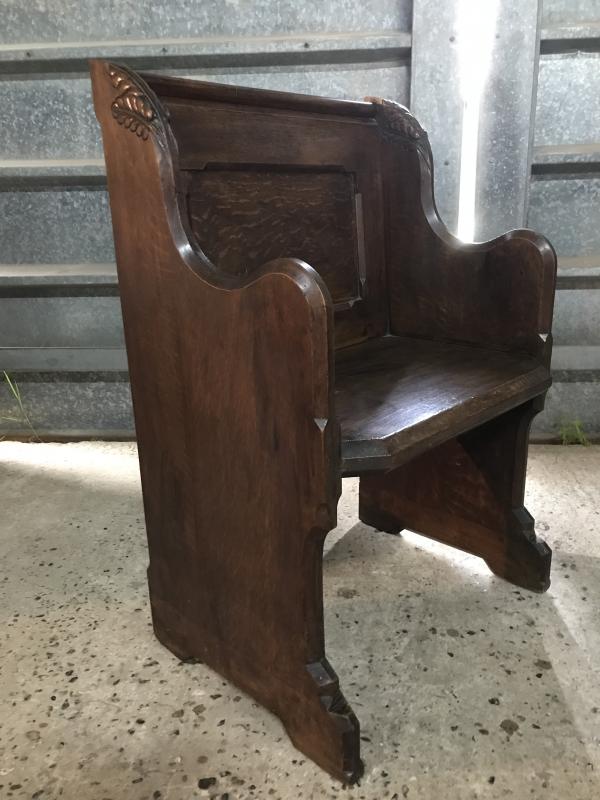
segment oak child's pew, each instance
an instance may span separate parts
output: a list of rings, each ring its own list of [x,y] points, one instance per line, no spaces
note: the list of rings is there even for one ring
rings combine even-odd
[[[182,659],[201,659],[280,716],[295,746],[335,776],[350,783],[360,775],[359,724],[324,653],[321,549],[327,532],[334,527],[342,476],[360,476],[360,518],[367,524],[394,534],[407,527],[483,558],[493,572],[519,586],[540,592],[548,588],[551,550],[534,535],[533,520],[523,505],[529,426],[550,384],[551,323],[556,271],[555,253],[545,238],[522,229],[481,244],[463,244],[449,234],[437,214],[433,198],[432,157],[426,133],[407,109],[391,101],[348,102],[136,73],[100,60],[91,62],[95,105],[103,134],[150,553],[148,574],[154,626],[158,639]]]

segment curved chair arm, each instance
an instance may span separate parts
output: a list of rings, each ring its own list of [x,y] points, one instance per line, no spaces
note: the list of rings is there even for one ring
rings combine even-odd
[[[386,179],[386,201],[389,221],[387,246],[392,333],[457,340],[510,349],[521,349],[546,358],[549,346],[556,275],[556,254],[547,239],[529,230],[513,230],[489,242],[465,244],[450,233],[436,211],[433,187],[433,161],[427,135],[407,109],[390,101],[371,99],[376,105],[376,119],[380,128]]]
[[[435,203],[433,185],[433,169],[420,155],[419,164],[421,175],[421,208],[433,235],[429,242],[425,239],[422,252],[424,268],[428,269],[433,259],[447,271],[441,283],[447,294],[448,304],[454,304],[457,314],[455,331],[470,336],[469,327],[477,338],[482,337],[497,344],[523,348],[538,353],[548,353],[551,330],[556,281],[557,261],[554,249],[546,237],[530,229],[514,229],[486,242],[464,243],[450,233],[438,214]],[[463,329],[460,314],[467,317],[470,324]]]

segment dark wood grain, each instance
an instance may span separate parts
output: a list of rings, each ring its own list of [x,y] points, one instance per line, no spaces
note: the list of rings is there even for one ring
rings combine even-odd
[[[160,98],[181,98],[188,100],[208,101],[215,104],[227,104],[285,111],[296,111],[373,119],[376,114],[376,110],[371,103],[352,100],[344,100],[294,93],[194,80],[155,73],[144,73],[143,77]]]
[[[421,455],[406,465],[387,473],[364,476],[360,483],[360,517],[365,522],[387,532],[396,533],[408,528],[483,558],[494,573],[519,586],[535,591],[546,591],[550,582],[551,551],[549,547],[535,536],[533,519],[523,504],[527,458],[527,440],[531,421],[542,405],[539,400],[524,404]]]
[[[395,337],[386,337],[339,351],[336,360],[336,412],[342,430],[342,467],[344,474],[355,475],[368,470],[389,469],[406,461],[437,444],[485,421],[545,391],[550,384],[550,370],[533,357],[451,343]]]
[[[331,300],[319,274],[301,262],[290,259],[272,262],[225,290],[217,274],[189,248],[177,210],[172,153],[114,123],[110,112],[113,90],[104,62],[93,62],[95,106],[102,125],[139,452],[150,560],[148,574],[154,627],[157,637],[182,659],[200,659],[223,674],[281,717],[295,745],[341,780],[353,781],[360,773],[358,722],[344,699],[324,651],[322,592],[322,548],[325,535],[335,524],[340,485],[337,430],[333,410],[333,321]]]
[[[248,242],[246,269],[260,258],[252,249],[272,229],[275,239],[271,246],[290,244],[286,256],[317,259],[308,262],[322,274],[337,306],[335,316],[335,345],[342,347],[384,334],[387,328],[388,299],[385,290],[384,213],[377,126],[372,118],[308,113],[300,116],[293,101],[290,108],[259,107],[255,93],[253,104],[211,102],[195,94],[196,100],[167,96],[163,100],[168,110],[171,129],[177,141],[182,178],[181,193],[186,198],[192,193],[197,214],[204,182],[218,192],[218,201],[208,213],[218,229],[224,232],[245,206],[245,224],[235,237]],[[201,248],[219,234],[192,222],[190,235]],[[263,215],[257,219],[256,210],[236,187],[252,187],[255,202],[261,185]],[[360,268],[360,291],[350,297],[349,286],[355,287],[357,268]],[[317,205],[327,218],[328,229],[325,233]],[[334,193],[326,200],[323,190],[327,184]],[[312,224],[312,244],[307,248],[307,237]],[[341,242],[349,236],[341,254],[337,253]],[[296,185],[290,185],[291,172],[297,175]],[[282,230],[282,212],[289,225]],[[338,208],[331,207],[336,196]]]
[[[389,118],[395,116],[392,103],[379,107],[379,123],[385,133],[382,158],[387,177],[386,184],[388,289],[390,300],[390,331],[398,335],[470,342],[497,348],[523,350],[548,359],[550,345],[546,340],[550,333],[556,280],[556,254],[547,239],[529,230],[513,230],[489,242],[466,244],[450,234],[437,214],[433,192],[433,163],[426,135],[420,128],[413,133],[413,147],[406,147],[406,137],[400,136],[391,127]]]
[[[548,387],[555,258],[548,241],[529,231],[516,231],[489,243],[465,246],[449,235],[436,213],[432,190],[432,157],[425,132],[407,110],[389,100],[355,103],[134,73],[98,59],[91,63],[95,109],[102,128],[138,445],[150,559],[148,577],[155,634],[178,658],[202,660],[278,715],[296,746],[335,777],[350,783],[360,776],[359,726],[324,652],[322,549],[326,534],[335,524],[342,474],[360,474],[360,518],[388,532],[408,527],[484,557],[494,573],[536,591],[547,587],[550,552],[533,534],[533,521],[523,506],[528,426]]]
[[[363,219],[357,219],[355,177],[349,173],[262,169],[246,170],[211,170],[190,172],[188,199],[192,231],[203,251],[219,269],[238,275],[252,272],[267,260],[293,255],[314,267],[324,279],[335,304],[359,300],[361,291],[359,255],[360,251],[358,237]]]

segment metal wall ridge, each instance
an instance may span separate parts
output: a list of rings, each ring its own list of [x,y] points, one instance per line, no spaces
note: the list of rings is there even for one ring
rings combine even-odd
[[[583,273],[571,274],[567,274],[559,272],[557,276],[557,282],[556,286],[557,290],[580,290],[584,289],[589,290],[593,289],[595,290],[600,289],[600,275],[592,273],[590,274]]]
[[[120,346],[114,347],[26,347],[0,347],[0,367],[13,375],[25,376],[27,380],[32,380],[32,376],[41,374],[48,375],[79,375],[116,373],[127,375],[127,358],[125,348]]]
[[[558,162],[533,162],[531,172],[533,180],[551,180],[555,179],[562,180],[573,178],[591,177],[596,178],[600,176],[600,160],[573,161],[566,160]]]
[[[33,433],[31,429],[17,427],[8,431],[2,431],[2,441],[8,441],[52,443],[68,443],[82,441],[117,441],[136,442],[136,431],[132,428],[99,430],[95,428],[51,429]]]
[[[91,172],[87,173],[82,172],[78,175],[56,172],[45,172],[41,170],[36,173],[32,172],[21,175],[15,174],[5,175],[0,168],[0,192],[32,192],[54,190],[71,191],[84,190],[91,191],[106,190],[106,175]]]
[[[101,297],[119,297],[119,291],[116,277],[98,276],[97,281],[78,282],[74,280],[66,282],[31,282],[24,284],[14,283],[10,284],[0,282],[0,298],[36,298]]]
[[[117,272],[99,272],[82,275],[61,275],[33,276],[21,275],[3,276],[0,264],[0,298],[66,297],[119,296]],[[590,271],[587,272],[558,271],[556,290],[600,289],[600,275]]]
[[[103,281],[108,282],[116,282],[116,266],[114,262],[102,263],[93,263],[34,263],[0,264],[0,286],[25,285],[36,285],[50,283],[66,284],[72,282],[90,283]]]
[[[18,384],[27,383],[129,383],[129,373],[126,371],[112,370],[100,371],[44,371],[6,370],[12,381]]]
[[[553,383],[585,383],[600,384],[600,369],[570,369],[568,370],[553,370],[552,375]]]
[[[3,278],[0,274],[0,298],[54,297],[101,296],[118,296],[118,281],[116,273],[108,275],[100,273],[96,275],[84,276],[83,280],[78,276],[68,276],[62,277],[50,276],[46,279],[31,279],[23,281],[16,278],[11,279]],[[559,272],[557,276],[557,290],[594,289],[600,289],[600,275],[591,273],[566,274]]]
[[[86,188],[90,189],[106,187],[106,173],[104,160],[99,158],[81,159],[0,159],[0,191],[33,191],[51,188],[61,188],[67,190],[71,188]]]
[[[97,371],[79,371],[71,370],[45,371],[13,370],[7,369],[10,378],[18,383],[62,383],[69,382],[80,383],[85,382],[94,383],[101,382],[106,383],[129,382],[129,372],[117,370]],[[600,383],[600,368],[598,369],[584,369],[552,370],[553,383]]]
[[[580,52],[585,53],[596,53],[600,52],[600,37],[586,38],[577,39],[573,38],[557,39],[549,39],[541,40],[540,45],[540,55],[564,54]]]
[[[0,79],[13,79],[18,76],[46,78],[52,73],[85,75],[89,72],[88,59],[95,58],[122,61],[137,69],[184,69],[234,67],[258,67],[399,61],[410,61],[411,34],[403,31],[385,32],[355,32],[351,33],[297,34],[293,36],[240,38],[210,38],[163,40],[127,40],[71,44],[67,43],[32,45],[0,45]]]

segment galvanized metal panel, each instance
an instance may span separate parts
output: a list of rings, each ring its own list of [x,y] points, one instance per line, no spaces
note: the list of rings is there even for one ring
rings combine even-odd
[[[598,50],[598,46],[595,40],[600,36],[600,20],[596,19],[592,20],[585,20],[574,24],[570,23],[553,25],[542,29],[541,44],[541,53],[545,54],[578,50],[578,48]]]
[[[413,41],[411,53],[411,109],[428,132],[432,148],[435,168],[434,177],[434,191],[439,214],[451,231],[456,232],[458,211],[458,193],[460,162],[460,135],[462,124],[462,104],[458,101],[456,89],[456,76],[458,69],[456,38],[456,2],[438,3],[433,0],[420,0],[415,6],[413,25]]]
[[[107,347],[124,346],[121,311],[119,297],[98,297],[44,297],[4,298],[0,299],[0,342],[3,347]]]
[[[535,124],[535,146],[550,146],[548,145],[597,143],[600,149],[600,53],[575,52],[577,53],[545,55],[540,60],[537,106]]]
[[[488,47],[490,64],[480,101],[478,148],[476,156],[476,197],[475,240],[486,239],[523,224],[527,199],[531,143],[530,135],[536,63],[538,54],[538,0],[506,0],[499,3],[493,32]],[[457,231],[460,173],[459,159],[463,132],[463,98],[461,92],[462,81],[467,81],[460,61],[468,47],[469,36],[461,28],[459,0],[441,4],[433,0],[421,0],[415,7],[413,30],[411,98],[412,109],[430,133],[436,168],[436,199],[442,217],[453,232]],[[471,31],[470,38],[475,40],[479,31]]]
[[[556,379],[560,382],[563,377],[563,373],[574,372],[593,372],[597,373],[600,379],[600,345],[555,345],[552,354],[552,369]]]
[[[6,263],[64,263],[84,261],[91,262],[105,262],[114,261],[114,250],[109,215],[108,198],[105,191],[88,191],[82,190],[64,191],[54,190],[19,192],[0,192],[0,240],[2,244],[1,260]]]
[[[528,226],[546,234],[557,250],[559,256],[575,257],[584,256],[593,256],[600,252],[600,178],[584,178],[574,177],[565,179],[535,180],[531,184]]]
[[[5,370],[9,373],[14,371],[30,373],[49,372],[63,373],[67,372],[90,373],[122,373],[123,380],[128,369],[128,363],[125,349],[123,345],[119,347],[62,347],[58,346],[44,347],[0,347],[0,370]],[[26,379],[31,381],[31,374],[26,374]]]
[[[553,334],[555,345],[600,345],[600,290],[579,289],[578,290],[558,291],[556,295],[553,328]]]
[[[341,31],[410,30],[411,0],[374,0],[368,3],[356,3],[351,0],[338,0],[334,3],[323,3],[318,0],[307,0],[301,3],[290,0],[281,0],[275,4],[267,0],[235,0],[228,2],[217,0],[174,0],[168,3],[141,3],[136,0],[122,0],[118,3],[99,4],[93,0],[46,0],[33,10],[30,4],[11,2],[4,6],[1,36],[3,42],[50,42],[54,43],[95,40],[160,38],[164,40],[180,37],[259,37],[279,33]]]
[[[592,436],[596,437],[600,435],[600,416],[598,412],[600,405],[600,380],[595,377],[586,381],[566,382],[555,382],[548,393],[544,411],[534,419],[531,434],[532,438],[544,436],[560,439],[561,430],[565,425],[578,420],[587,436]]]
[[[0,108],[12,110],[11,114],[4,114],[0,122],[0,159],[61,159],[102,158],[102,150],[99,128],[92,109],[89,79],[66,79],[61,77],[52,79],[6,80],[0,81]]]
[[[13,373],[21,394],[23,405],[37,433],[49,433],[68,435],[89,435],[108,433],[122,435],[132,435],[134,430],[129,382],[117,374],[114,381],[110,375],[89,373],[50,375],[46,373],[29,376],[23,373]],[[3,416],[14,417],[16,421],[2,420],[2,428],[4,432],[32,433],[21,418],[18,407],[5,384],[0,385],[0,404]]]
[[[561,290],[596,289],[600,289],[600,266],[597,266],[597,260],[591,258],[582,260],[584,265],[571,267],[569,266],[563,267],[559,261],[557,277],[557,289]],[[579,259],[575,260],[568,260],[564,263],[568,264]]]
[[[599,0],[543,0],[543,13],[542,20],[544,26],[565,25],[574,25],[600,19],[600,4]]]

